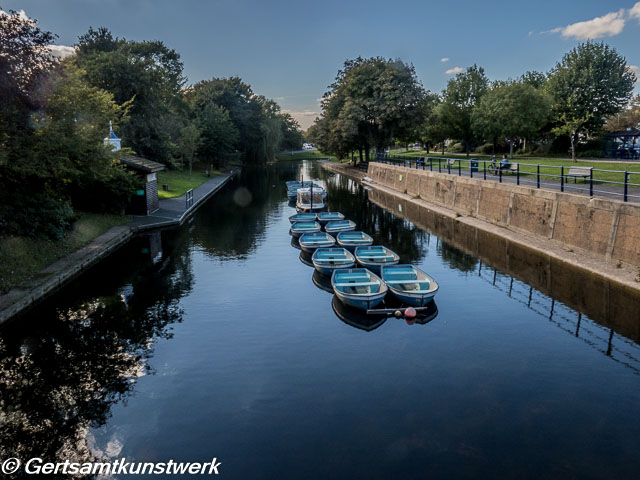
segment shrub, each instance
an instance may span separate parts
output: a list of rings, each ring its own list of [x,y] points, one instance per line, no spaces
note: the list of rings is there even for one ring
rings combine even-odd
[[[485,143],[476,149],[476,152],[482,154],[492,154],[494,151],[494,145],[491,143]]]
[[[447,148],[447,151],[451,153],[463,153],[467,151],[462,143],[456,143]]]
[[[605,153],[601,150],[585,150],[587,151],[582,151],[578,153],[577,152],[577,157],[580,158],[603,158]]]
[[[73,210],[69,202],[63,199],[54,197],[49,193],[34,192],[27,189],[15,191],[11,203],[5,203],[0,206],[0,218],[5,220],[7,233],[32,237],[59,239],[63,237],[73,221]]]

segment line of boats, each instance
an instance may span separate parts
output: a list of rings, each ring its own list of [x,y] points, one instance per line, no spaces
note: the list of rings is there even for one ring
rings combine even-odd
[[[437,282],[425,272],[411,264],[399,264],[400,256],[383,245],[373,245],[373,238],[365,232],[356,231],[357,226],[355,222],[344,218],[343,214],[336,212],[301,211],[289,217],[292,242],[297,244],[303,252],[311,255],[311,263],[318,273],[331,278],[330,282],[332,291],[342,303],[360,310],[370,311],[380,304],[389,293],[404,306],[424,308],[432,301],[439,288]],[[322,187],[316,186],[308,188],[315,190]],[[299,186],[298,193],[306,188]]]

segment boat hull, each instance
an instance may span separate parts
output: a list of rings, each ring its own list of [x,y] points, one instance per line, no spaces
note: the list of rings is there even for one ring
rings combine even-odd
[[[304,251],[308,253],[312,253],[314,252],[319,248],[329,248],[335,245],[335,242],[327,241],[326,242],[313,244],[314,245],[306,245],[299,242],[300,246],[300,248]]]
[[[355,266],[355,257],[351,254],[346,255],[344,249],[339,249],[337,248],[333,251],[335,256],[331,256],[328,258],[324,258],[319,255],[317,251],[312,258],[312,261],[315,269],[320,273],[329,276],[331,276],[333,272],[338,269],[347,269]],[[332,255],[331,250],[325,254]],[[343,253],[343,258],[338,257]]]
[[[333,290],[338,299],[347,305],[357,308],[361,310],[366,310],[371,309],[380,304],[386,295],[386,291],[375,295],[365,297],[352,295],[344,293],[338,290]]]
[[[381,278],[366,269],[358,268],[353,269],[338,269],[333,272],[331,281],[334,293],[340,301],[349,306],[362,310],[367,310],[373,308],[382,302],[388,291],[388,288]],[[344,291],[349,287],[354,291]],[[358,291],[365,289],[369,291]]]
[[[424,307],[430,304],[433,300],[437,292],[437,291],[427,294],[411,294],[407,292],[397,290],[392,287],[389,287],[389,292],[404,304],[415,307]]]

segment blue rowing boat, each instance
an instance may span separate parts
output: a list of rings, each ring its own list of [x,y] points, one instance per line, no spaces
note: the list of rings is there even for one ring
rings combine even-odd
[[[378,246],[363,246],[355,248],[355,257],[359,265],[370,270],[376,274],[380,274],[381,266],[386,265],[394,265],[398,263],[400,259],[399,255],[384,246],[376,245]]]
[[[423,307],[430,303],[438,291],[439,287],[436,281],[422,270],[412,265],[391,265],[382,267],[381,272],[382,278],[393,295],[401,301],[406,304],[417,307]]]
[[[312,221],[303,222],[294,222],[291,226],[290,232],[292,236],[296,237],[300,237],[302,235],[306,233],[315,233],[321,231],[321,227],[319,223]]]
[[[324,230],[328,233],[335,234],[342,232],[354,231],[356,227],[356,223],[351,220],[337,220],[335,221],[330,221],[324,226]]]
[[[364,268],[358,268],[354,269],[336,269],[332,275],[331,281],[334,292],[339,299],[346,304],[362,310],[372,309],[382,301],[388,290],[386,284],[376,275],[372,272]]]
[[[373,241],[372,237],[365,233],[360,231],[353,231],[349,232],[342,232],[338,233],[336,238],[338,246],[345,248],[352,252],[359,246],[365,246],[372,245]]]
[[[289,219],[290,223],[301,222],[311,222],[316,221],[317,215],[316,213],[297,213],[289,217]]]
[[[353,254],[344,248],[335,248],[318,248],[314,253],[312,257],[313,265],[317,271],[326,275],[331,275],[335,269],[355,267],[355,258]]]
[[[310,253],[314,252],[317,248],[329,248],[335,246],[335,238],[328,234],[324,232],[318,232],[316,233],[307,233],[300,236],[298,243],[303,251]]]
[[[317,219],[320,224],[324,225],[328,222],[332,221],[343,220],[345,218],[343,214],[339,212],[319,212],[317,215]]]

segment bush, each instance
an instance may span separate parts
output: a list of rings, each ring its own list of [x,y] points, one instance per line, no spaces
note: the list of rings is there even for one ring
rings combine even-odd
[[[11,203],[5,203],[0,206],[0,218],[5,220],[7,233],[24,236],[57,239],[62,238],[72,223],[73,217],[73,210],[69,202],[60,198],[56,198],[50,194],[30,191],[28,188],[14,193]]]
[[[99,174],[95,172],[86,172],[86,178],[78,177],[75,184],[71,186],[70,190],[73,206],[77,209],[90,212],[122,214],[129,202],[136,188],[142,188],[142,180],[138,177],[127,172],[122,168],[114,166]]]
[[[476,152],[482,154],[490,154],[494,153],[494,145],[491,143],[485,143],[476,149]]]
[[[603,138],[594,138],[596,139],[591,139],[586,142],[576,145],[576,152],[594,152],[596,151],[600,153],[591,156],[602,157],[605,149],[606,144],[606,140]]]
[[[577,153],[577,157],[580,158],[604,158],[604,152],[601,150],[596,150],[598,149],[594,150],[588,150]]]
[[[455,143],[446,149],[448,152],[453,153],[464,153],[467,151],[462,143]]]
[[[549,149],[549,153],[553,153],[567,155],[569,154],[571,147],[571,139],[567,136],[557,136],[552,142]]]

